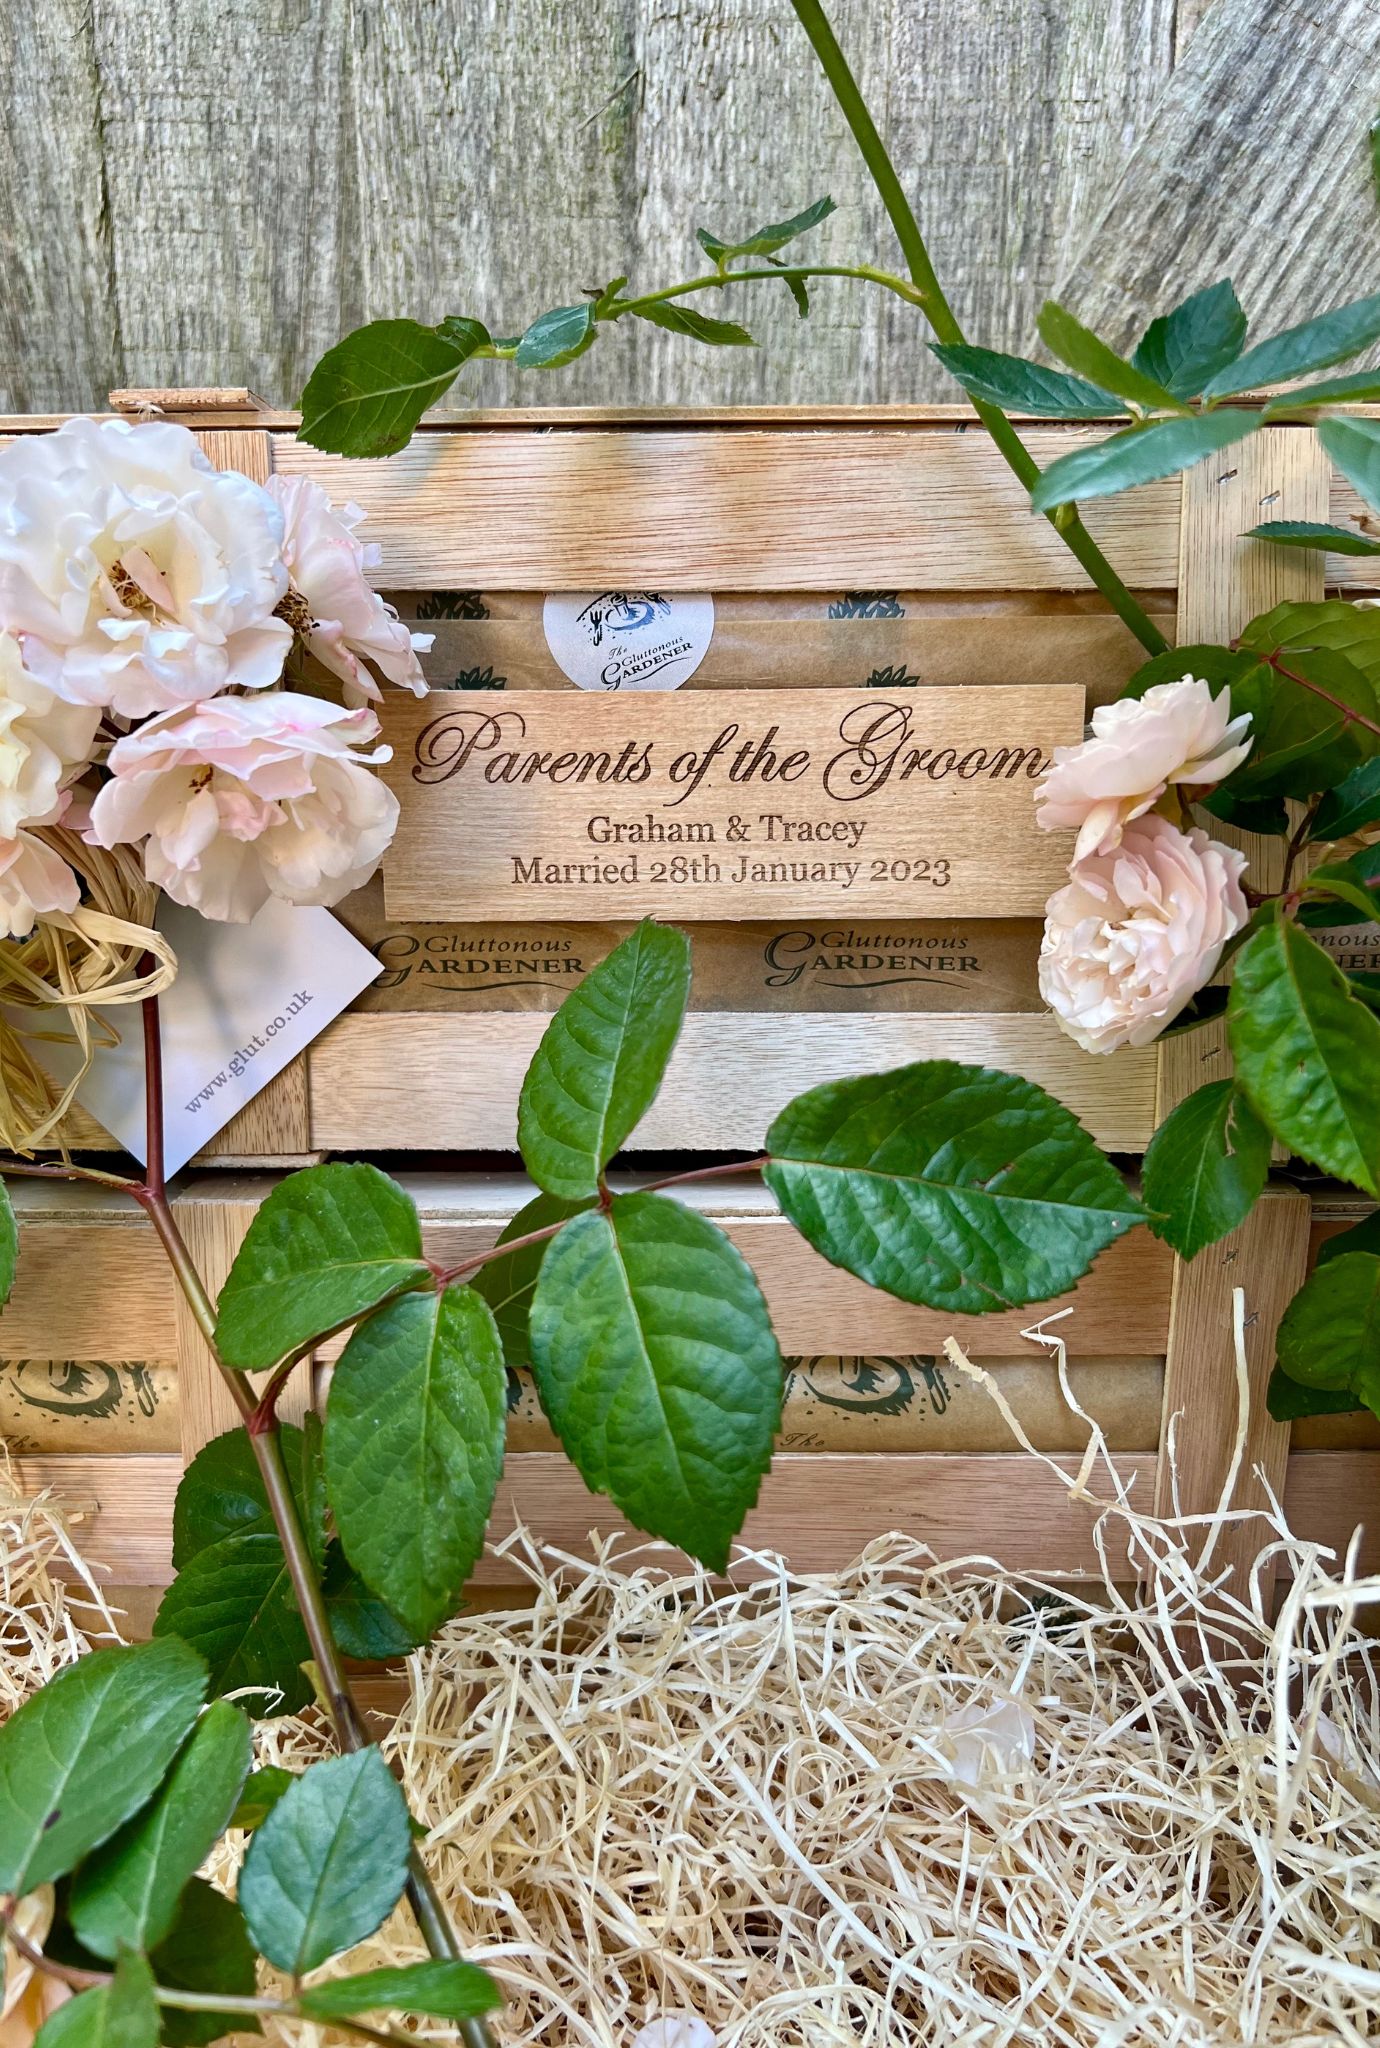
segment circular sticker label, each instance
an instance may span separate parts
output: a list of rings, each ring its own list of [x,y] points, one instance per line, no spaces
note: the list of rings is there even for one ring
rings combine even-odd
[[[675,690],[695,672],[710,645],[715,609],[711,594],[664,594],[648,591],[609,592],[557,593],[544,598],[543,628],[549,650],[563,673],[582,689],[606,691]]]

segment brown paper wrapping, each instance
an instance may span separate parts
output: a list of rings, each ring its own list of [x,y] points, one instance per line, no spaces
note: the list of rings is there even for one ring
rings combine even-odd
[[[940,1358],[834,1358],[797,1359],[788,1363],[780,1450],[801,1452],[945,1452],[1008,1451],[1014,1447],[1009,1430],[988,1393]],[[1163,1363],[1158,1357],[1071,1363],[1068,1378],[1075,1398],[1100,1425],[1112,1450],[1154,1450],[1159,1437]],[[986,1367],[1037,1448],[1054,1452],[1082,1450],[1088,1427],[1064,1403],[1055,1366],[1044,1359],[988,1361]],[[526,1373],[510,1375],[509,1449],[517,1451],[553,1449],[555,1440]]]
[[[166,1364],[145,1365],[128,1361],[50,1360],[0,1360],[0,1438],[18,1454],[53,1452],[111,1455],[171,1451],[180,1448],[176,1367]]]
[[[691,1009],[808,1012],[1034,1012],[1042,1008],[1035,980],[1041,927],[1032,920],[898,920],[863,917],[802,919],[790,924],[702,924],[693,928]],[[632,927],[564,922],[501,925],[388,921],[384,913],[382,882],[376,879],[336,908],[336,913],[381,962],[384,972],[351,1006],[358,1012],[551,1011]]]

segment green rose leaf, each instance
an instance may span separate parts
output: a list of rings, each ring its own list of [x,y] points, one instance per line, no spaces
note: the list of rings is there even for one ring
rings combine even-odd
[[[490,1260],[474,1274],[470,1284],[490,1306],[500,1335],[506,1364],[515,1371],[532,1364],[528,1328],[531,1298],[550,1239],[532,1244],[518,1243],[516,1248]],[[578,1213],[589,1204],[569,1202],[541,1193],[512,1217],[498,1238],[499,1246],[518,1240]]]
[[[756,1499],[780,1416],[783,1370],[770,1318],[754,1274],[722,1231],[704,1215],[648,1192],[614,1199],[610,1208],[579,1215],[553,1241],[541,1268],[531,1312],[531,1343],[538,1391],[548,1416],[588,1487],[605,1492],[639,1528],[679,1545],[716,1571],[727,1564],[730,1543]]]
[[[198,1551],[164,1594],[153,1624],[156,1639],[180,1639],[194,1646],[210,1667],[212,1691],[221,1695],[251,1686],[281,1697],[255,1700],[254,1711],[259,1718],[298,1711],[312,1700],[312,1688],[301,1668],[312,1655],[276,1530],[229,1537]]]
[[[1290,1376],[1277,1364],[1272,1372],[1267,1391],[1267,1410],[1273,1420],[1284,1422],[1323,1414],[1350,1413],[1364,1410],[1366,1405],[1349,1392],[1304,1386]]]
[[[589,301],[574,305],[558,307],[540,316],[527,327],[517,345],[514,361],[518,367],[552,369],[564,366],[585,352],[593,343],[596,333],[595,305]]]
[[[1302,323],[1254,346],[1209,380],[1203,388],[1203,397],[1213,400],[1323,370],[1354,355],[1380,338],[1380,293],[1350,303]]]
[[[1380,1209],[1376,1209],[1354,1226],[1323,1239],[1317,1251],[1314,1263],[1319,1266],[1355,1251],[1367,1251],[1380,1255]]]
[[[329,1557],[325,1585],[327,1613],[334,1641],[345,1656],[365,1662],[384,1662],[415,1649],[422,1638],[406,1627],[372,1591],[350,1567],[338,1545],[333,1546]]]
[[[236,1998],[252,1997],[257,1991],[256,1957],[238,1905],[199,1876],[184,1890],[172,1930],[151,1954],[150,1961],[157,1984],[171,1989]],[[159,2011],[162,2048],[209,2048],[233,2030],[236,2035],[261,2033],[262,2029],[252,2014],[235,2013],[233,2019],[215,2012],[164,2007]]]
[[[276,1528],[248,1434],[238,1426],[211,1440],[198,1452],[181,1477],[174,1502],[172,1563],[180,1572],[198,1552],[231,1536],[274,1533]],[[293,1424],[280,1425],[283,1455],[290,1474],[301,1474],[304,1434]]]
[[[162,1642],[94,1651],[60,1673],[0,1726],[0,1892],[18,1896],[67,1873],[151,1798],[195,1721],[208,1687],[205,1664],[185,1642]]]
[[[148,1961],[137,1954],[122,1953],[110,1983],[86,1991],[56,2009],[35,2036],[35,2048],[91,2048],[156,2048],[159,2041],[159,2010],[155,1995],[154,1979]]]
[[[267,1765],[251,1773],[244,1785],[229,1822],[232,1827],[252,1831],[260,1825],[295,1779],[295,1773],[279,1766]]]
[[[1368,679],[1373,688],[1380,688],[1380,611],[1337,600],[1284,603],[1250,621],[1238,639],[1241,647],[1267,656],[1283,655],[1286,666],[1294,666],[1293,654],[1318,651],[1341,656]]]
[[[1313,822],[1309,837],[1314,840],[1336,840],[1345,838],[1380,819],[1380,756],[1373,756],[1360,764],[1334,789],[1324,796]]]
[[[405,1966],[382,1968],[313,1985],[298,1995],[301,2008],[309,2017],[324,2021],[370,2011],[397,2010],[457,2021],[476,2017],[503,2004],[503,1995],[491,1977],[476,1965],[457,1959],[433,1959]]]
[[[1223,280],[1192,295],[1166,315],[1152,321],[1131,357],[1132,366],[1181,400],[1196,396],[1209,379],[1238,358],[1247,336],[1247,320],[1229,280]]]
[[[1140,699],[1153,686],[1190,677],[1208,681],[1215,696],[1224,684],[1231,687],[1260,664],[1255,654],[1241,653],[1220,643],[1179,645],[1149,659],[1136,670],[1120,692],[1120,698]]]
[[[1299,911],[1299,922],[1310,929],[1352,925],[1359,919],[1368,922],[1380,917],[1380,845],[1370,845],[1344,861],[1325,863],[1306,877],[1305,889],[1317,895],[1306,895]]]
[[[321,356],[302,395],[299,438],[324,451],[359,457],[383,457],[405,447],[424,413],[441,399],[467,361],[491,343],[488,333],[478,321],[452,316],[432,328],[407,319],[374,321],[352,333]]]
[[[684,933],[646,919],[564,1001],[548,1025],[525,1077],[519,1101],[518,1142],[529,1174],[549,1194],[574,1203],[596,1196],[602,1171],[636,1125],[654,1097],[681,1026],[690,987],[690,947]]]
[[[1152,1230],[1187,1260],[1243,1223],[1266,1184],[1270,1155],[1270,1135],[1230,1079],[1206,1083],[1173,1110],[1153,1137],[1144,1159],[1144,1197]]]
[[[1322,949],[1293,921],[1275,918],[1255,932],[1237,956],[1228,1009],[1229,1036],[1237,1080],[1270,1130],[1298,1155],[1373,1194],[1380,1191],[1380,1022],[1348,989],[1345,977]]]
[[[1277,1340],[1278,1362],[1284,1374],[1301,1385],[1357,1395],[1365,1405],[1380,1414],[1380,1256],[1368,1251],[1352,1251],[1318,1266],[1291,1301],[1281,1321]]]
[[[7,1301],[12,1290],[18,1261],[18,1229],[11,1201],[4,1183],[0,1179],[0,1308]]]
[[[1202,800],[1202,807],[1214,816],[1242,831],[1255,833],[1262,836],[1286,836],[1291,830],[1291,821],[1283,798],[1239,796],[1229,784],[1221,785]]]
[[[1372,510],[1380,510],[1380,421],[1342,417],[1327,417],[1317,424],[1317,436],[1326,453]]]
[[[1051,300],[1044,304],[1037,323],[1041,340],[1068,366],[1100,388],[1142,407],[1180,409],[1180,402],[1172,391],[1134,364],[1121,357],[1063,307]]]
[[[1281,545],[1333,552],[1346,555],[1365,556],[1380,554],[1380,542],[1373,541],[1354,529],[1319,522],[1299,521],[1269,521],[1247,530],[1245,537],[1263,539]]]
[[[1073,1115],[1039,1087],[1011,1075],[949,1061],[931,1061],[812,1089],[790,1103],[769,1130],[765,1178],[785,1214],[825,1258],[903,1300],[961,1313],[979,1313],[1047,1299],[1076,1284],[1101,1249],[1145,1218],[1145,1211]]]
[[[1102,418],[1126,411],[1122,401],[1082,379],[1023,358],[968,345],[930,343],[930,351],[972,397],[1012,412],[1062,418]]]
[[[836,210],[834,202],[827,196],[817,200],[790,219],[761,228],[741,242],[730,244],[702,229],[695,230],[700,244],[715,262],[721,264],[734,257],[743,256],[769,257],[792,240],[820,223]]]
[[[655,326],[711,346],[757,346],[751,334],[739,324],[706,316],[691,307],[665,302],[634,309],[635,316]]]
[[[1303,417],[1311,410],[1323,404],[1370,402],[1380,397],[1380,372],[1373,369],[1346,374],[1301,387],[1270,401],[1265,408],[1264,417],[1268,421]]]
[[[277,1967],[297,1977],[372,1935],[396,1905],[404,1887],[411,1841],[407,1810],[402,1794],[375,1746],[310,1765],[286,1791],[251,1839],[239,1880],[238,1897],[250,1933],[262,1954]]]
[[[335,1162],[298,1171],[277,1185],[256,1212],[220,1296],[216,1341],[224,1362],[245,1371],[265,1368],[315,1339],[345,1326],[389,1296],[428,1278],[415,1206],[398,1184],[370,1164]]]
[[[1031,493],[1033,510],[1047,513],[1059,505],[1114,493],[1177,473],[1249,436],[1259,426],[1259,414],[1243,409],[1159,421],[1127,429],[1061,457],[1043,471]]]
[[[1246,761],[1229,778],[1230,796],[1237,802],[1287,796],[1307,797],[1345,777],[1360,758],[1374,751],[1374,740],[1348,711],[1374,718],[1380,710],[1374,687],[1364,672],[1346,657],[1321,650],[1304,650],[1288,654],[1287,665],[1319,688],[1315,690],[1263,663],[1251,667],[1232,686],[1232,712],[1250,712],[1254,745]]]
[[[172,1928],[181,1893],[229,1823],[250,1767],[253,1731],[239,1708],[221,1699],[205,1711],[153,1801],[83,1863],[72,1881],[69,1910],[72,1926],[85,1947],[99,1957],[114,1959],[122,1948],[144,1950],[157,1945]]]
[[[488,1305],[471,1289],[454,1283],[443,1291],[404,1296],[383,1309],[357,1331],[334,1367],[325,1432],[327,1486],[338,1532],[348,1561],[404,1626],[422,1639],[452,1612],[466,1578],[479,1557],[503,1458],[506,1417],[506,1375],[501,1341]]]

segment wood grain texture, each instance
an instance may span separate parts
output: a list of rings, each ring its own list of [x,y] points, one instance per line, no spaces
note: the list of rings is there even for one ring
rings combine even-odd
[[[685,919],[840,917],[882,921],[916,908],[952,917],[1037,917],[1066,874],[1070,836],[1039,831],[1032,783],[1057,748],[1082,739],[1085,697],[1078,685],[974,686],[927,690],[736,691],[730,702],[708,692],[453,692],[420,700],[397,693],[385,708],[384,732],[394,751],[383,771],[403,810],[383,863],[385,906],[391,917],[544,920],[551,916]]]
[[[742,1536],[745,1543],[783,1552],[798,1571],[840,1569],[874,1538],[898,1529],[928,1544],[940,1558],[998,1557],[1011,1569],[1040,1576],[1096,1571],[1092,1510],[1069,1499],[1058,1476],[1020,1454],[801,1454],[778,1456]],[[55,1455],[14,1460],[16,1482],[29,1495],[50,1487],[79,1517],[73,1531],[84,1555],[126,1586],[162,1586],[171,1580],[172,1508],[182,1464],[176,1456],[85,1458]],[[509,1458],[490,1525],[490,1544],[500,1544],[520,1522],[540,1540],[572,1555],[589,1554],[592,1531],[640,1542],[607,1502],[590,1494],[566,1459],[556,1454],[526,1453]],[[1307,1452],[1289,1459],[1285,1506],[1296,1532],[1344,1551],[1357,1525],[1364,1529],[1359,1561],[1362,1574],[1380,1566],[1380,1536],[1373,1504],[1380,1495],[1380,1452]],[[474,1576],[476,1586],[511,1584],[520,1576],[515,1565],[489,1549]],[[1119,1455],[1116,1470],[1143,1495],[1154,1463],[1147,1454]],[[680,1553],[658,1545],[649,1556],[674,1568]],[[744,1559],[734,1569],[734,1578],[757,1576],[764,1568]],[[1115,1564],[1117,1536],[1111,1530],[1107,1549]]]
[[[113,1357],[150,1363],[175,1361],[177,1354],[173,1280],[152,1226],[131,1201],[110,1189],[12,1179],[7,1185],[19,1225],[20,1253],[13,1292],[0,1314],[0,1357],[99,1361]]]
[[[1209,1513],[1221,1502],[1237,1433],[1239,1400],[1233,1334],[1233,1293],[1239,1287],[1245,1294],[1248,1421],[1239,1477],[1230,1504],[1236,1508],[1264,1505],[1267,1489],[1283,1497],[1290,1430],[1269,1417],[1265,1398],[1275,1359],[1275,1336],[1280,1316],[1306,1275],[1310,1214],[1307,1196],[1288,1188],[1267,1189],[1246,1223],[1190,1262],[1176,1260],[1164,1386],[1164,1417],[1156,1479],[1156,1512]],[[1249,1523],[1225,1528],[1214,1551],[1217,1567],[1233,1566],[1239,1591],[1261,1545],[1262,1531]]]
[[[294,399],[316,355],[362,318],[477,313],[502,333],[621,270],[648,288],[693,273],[695,223],[732,236],[831,191],[842,210],[807,245],[816,260],[897,262],[895,244],[840,116],[792,17],[751,0],[683,0],[652,10],[633,0],[544,0],[536,10],[495,7],[486,0],[260,1],[227,10],[211,1],[29,0],[7,11],[5,65],[12,110],[0,148],[13,150],[0,218],[24,224],[21,281],[5,368],[16,409],[95,405],[112,385],[250,385],[277,401]],[[990,346],[1019,346],[1074,234],[1105,198],[1129,142],[1144,129],[1172,61],[1173,0],[838,0],[830,15],[889,138],[961,314]],[[645,326],[606,334],[595,354],[554,377],[495,365],[465,381],[480,402],[613,397],[637,403],[940,395],[954,389],[924,349],[921,319],[870,287],[822,281],[807,324],[780,287],[742,286],[732,299],[763,347],[709,350]]]
[[[1317,311],[1376,290],[1380,282],[1380,247],[1368,179],[1367,126],[1374,117],[1380,12],[1375,0],[1335,0],[1321,8],[1306,0],[1215,0],[1200,20],[1102,209],[1087,211],[1055,294],[1117,347],[1131,343],[1149,319],[1193,291],[1229,275],[1259,332],[1275,332]]]
[[[1107,1150],[1141,1152],[1154,1129],[1156,1062],[1151,1048],[1094,1059],[1080,1051],[1048,1015],[874,1015],[866,1021],[834,1015],[793,1014],[787,1030],[767,1012],[698,1012],[688,1015],[658,1098],[633,1136],[633,1146],[645,1150],[750,1150],[761,1143],[770,1119],[801,1089],[824,1082],[931,1058],[949,1058],[1009,1069],[1041,1084],[1067,1104]],[[545,1025],[541,1014],[424,1015],[345,1015],[310,1048],[313,1146],[331,1150],[514,1150],[519,1082]]]
[[[732,433],[644,430],[427,436],[386,461],[347,461],[275,435],[275,470],[315,478],[337,499],[354,499],[369,510],[369,537],[384,550],[377,580],[387,588],[582,589],[653,583],[668,589],[816,590],[830,587],[1023,590],[1087,588],[1085,576],[1048,522],[1031,514],[1027,496],[980,430],[825,430],[806,436],[748,428]],[[1170,589],[1178,574],[1179,484],[1171,479],[1087,506],[1087,524],[1132,587]],[[1032,426],[1022,436],[1041,466],[1102,432]]]

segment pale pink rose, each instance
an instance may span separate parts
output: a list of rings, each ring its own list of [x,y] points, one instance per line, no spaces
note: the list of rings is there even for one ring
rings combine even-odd
[[[1124,825],[1151,810],[1172,783],[1205,790],[1219,782],[1245,759],[1251,747],[1249,712],[1232,719],[1229,690],[1224,686],[1214,700],[1209,683],[1189,677],[1153,686],[1138,700],[1125,699],[1093,710],[1092,737],[1073,747],[1058,747],[1036,793],[1038,823],[1045,830],[1074,829],[1078,833],[1073,860],[1111,852],[1119,843]]]
[[[12,838],[26,824],[53,823],[61,812],[65,788],[88,766],[101,714],[98,708],[70,704],[57,697],[25,668],[19,641],[0,632],[0,840]]]
[[[51,434],[20,435],[0,452],[0,627],[20,637],[27,668],[52,691],[72,703],[104,707],[129,720],[209,697],[230,682],[252,689],[277,682],[292,641],[289,626],[274,613],[288,589],[281,510],[265,490],[244,476],[214,469],[189,431],[170,422],[75,419]]]
[[[367,881],[392,838],[398,813],[397,799],[370,768],[391,754],[386,745],[364,754],[354,749],[376,739],[380,728],[372,710],[344,708],[306,695],[274,692],[252,697],[227,696],[153,719],[118,742],[109,755],[110,777],[92,803],[89,839],[106,847],[143,841],[146,877],[174,899],[217,921],[247,922],[272,895],[302,905],[332,905]]]
[[[80,885],[72,869],[53,848],[32,832],[21,830],[13,837],[0,839],[0,937],[23,938],[31,933],[38,915],[53,912],[72,912],[80,902]]]
[[[1247,860],[1243,853],[1215,842],[1197,828],[1185,832],[1156,814],[1126,824],[1117,850],[1074,863],[1069,882],[1049,899],[1039,965],[1040,990],[1065,1032],[1091,1053],[1151,1043],[1215,972],[1225,943],[1245,924],[1249,910],[1239,882]]]
[[[380,566],[381,548],[356,540],[355,529],[366,516],[356,504],[333,507],[324,488],[307,478],[273,476],[267,486],[282,511],[285,526],[283,549],[293,589],[311,616],[293,622],[313,655],[347,685],[347,701],[379,700],[381,693],[367,663],[390,681],[421,696],[428,690],[416,656],[432,647],[434,635],[412,634],[371,586],[366,572]]]

